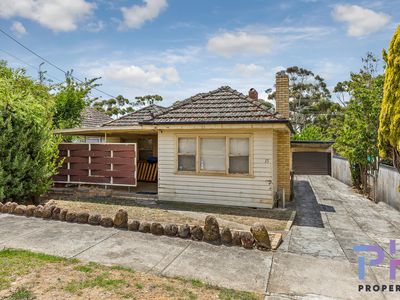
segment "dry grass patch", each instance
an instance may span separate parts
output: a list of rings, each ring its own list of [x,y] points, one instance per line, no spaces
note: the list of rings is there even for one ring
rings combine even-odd
[[[115,204],[104,202],[75,201],[71,200],[66,201],[62,200],[51,200],[59,207],[68,209],[69,211],[80,212],[84,211],[93,214],[101,214],[102,216],[113,217],[117,211],[121,208],[127,211],[129,218],[141,221],[154,222],[158,222],[163,224],[172,223],[177,224],[204,225],[204,220],[207,215],[211,214],[217,217],[218,221],[222,227],[227,226],[232,229],[243,230],[248,230],[250,226],[257,222],[263,223],[269,231],[282,231],[284,230],[291,215],[290,211],[275,209],[260,209],[238,208],[198,205],[179,203],[165,203],[154,205],[145,206],[134,203],[130,204]]]
[[[106,266],[94,263],[84,263],[77,260],[69,260],[57,257],[20,250],[9,249],[0,251],[0,266],[2,282],[0,286],[0,299],[122,299],[241,299],[245,300],[256,299],[262,299],[262,295],[214,287],[197,280],[189,280],[177,278],[168,278],[146,273],[136,272],[129,268],[117,266]]]

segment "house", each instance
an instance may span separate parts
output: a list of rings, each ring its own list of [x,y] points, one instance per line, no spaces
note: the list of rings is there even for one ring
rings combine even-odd
[[[88,107],[84,108],[80,115],[81,119],[81,128],[88,128],[99,127],[103,125],[104,123],[112,121],[113,119],[104,113],[97,110],[91,107]],[[99,143],[104,142],[104,138],[102,137],[98,137],[84,136],[84,141],[88,143]]]
[[[195,95],[168,108],[152,105],[98,127],[66,129],[57,132],[67,135],[79,135],[104,137],[105,142],[134,143],[138,145],[137,161],[143,161],[152,158],[157,158],[158,170],[157,183],[158,199],[162,201],[171,201],[265,208],[273,208],[279,194],[287,199],[291,193],[290,175],[291,165],[290,138],[291,128],[289,121],[289,81],[286,74],[278,73],[276,79],[276,113],[269,112],[259,99],[256,91],[252,88],[247,96],[227,86],[205,93]]]

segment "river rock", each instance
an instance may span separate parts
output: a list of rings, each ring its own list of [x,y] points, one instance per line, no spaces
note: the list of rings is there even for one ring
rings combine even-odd
[[[25,216],[30,217],[32,217],[34,214],[34,210],[35,212],[36,206],[34,205],[28,205],[26,209]]]
[[[174,224],[168,224],[164,226],[164,231],[165,235],[170,236],[176,236],[178,232],[178,226]]]
[[[221,241],[225,244],[230,245],[232,242],[232,235],[231,230],[227,227],[226,227],[221,230]]]
[[[128,224],[128,230],[131,231],[137,231],[139,230],[140,222],[136,220],[131,220],[133,221],[129,221]]]
[[[241,234],[240,234],[242,246],[247,249],[252,249],[254,246],[254,239],[253,235],[249,232],[241,232]]]
[[[203,239],[204,233],[203,235],[203,230],[201,226],[196,226],[198,225],[191,227],[191,239],[193,240],[200,241]]]
[[[184,225],[179,226],[178,232],[178,236],[182,238],[189,238],[190,236],[190,226],[188,224],[184,224]]]
[[[43,207],[42,205],[38,205],[38,207],[37,205],[34,211],[34,217],[36,217],[41,218],[42,216],[43,211]]]
[[[162,225],[159,223],[155,222],[151,224],[150,232],[155,235],[163,235],[164,233],[164,229]]]
[[[68,210],[66,209],[61,209],[59,218],[61,222],[62,221],[66,221],[66,216],[68,212]]]
[[[113,221],[114,223],[114,227],[119,228],[127,228],[128,218],[128,214],[126,210],[120,209],[119,209],[115,216]]]
[[[60,216],[61,208],[57,207],[55,207],[52,212],[52,216],[51,218],[55,220],[60,220]]]
[[[66,215],[65,220],[68,222],[76,222],[76,217],[77,217],[76,213],[72,212],[67,212]]]
[[[210,242],[213,243],[219,242],[221,237],[220,235],[219,226],[217,219],[213,216],[207,216],[205,220],[204,233],[204,241]]]
[[[251,228],[250,230],[255,240],[257,248],[260,250],[270,250],[271,248],[271,244],[268,232],[264,224],[260,223],[255,223]]]
[[[100,223],[101,226],[106,227],[111,227],[115,224],[113,224],[113,219],[109,217],[102,217]]]
[[[14,210],[14,214],[19,215],[25,215],[26,211],[26,206],[24,205],[18,205]]]
[[[236,246],[240,246],[242,245],[241,243],[241,239],[240,232],[236,231],[235,230],[232,236],[232,245]]]
[[[145,233],[149,233],[150,231],[151,226],[150,223],[146,222],[142,222],[141,224],[140,222],[139,231],[140,232]]]
[[[88,219],[88,224],[93,225],[100,225],[101,219],[101,215],[97,214],[93,214],[95,215],[90,215]]]
[[[76,218],[76,222],[82,224],[87,224],[89,216],[90,215],[86,212],[79,212],[81,213],[77,213]]]

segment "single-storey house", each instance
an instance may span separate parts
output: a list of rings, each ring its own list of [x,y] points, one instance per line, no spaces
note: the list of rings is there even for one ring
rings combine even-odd
[[[291,128],[289,121],[289,81],[286,74],[278,73],[276,79],[276,112],[269,111],[258,98],[257,92],[251,88],[249,95],[245,95],[227,86],[205,93],[201,93],[166,108],[154,104],[115,120],[109,121],[100,126],[59,130],[60,134],[100,137],[107,143],[135,143],[137,147],[137,162],[149,160],[157,161],[156,184],[159,201],[171,201],[265,208],[272,208],[275,204],[278,196],[288,199],[291,192],[290,176],[291,164],[290,138]]]

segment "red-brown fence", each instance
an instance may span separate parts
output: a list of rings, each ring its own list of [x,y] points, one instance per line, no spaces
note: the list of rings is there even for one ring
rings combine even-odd
[[[59,183],[97,184],[104,185],[127,186],[137,186],[136,165],[136,144],[127,144],[115,143],[109,144],[99,143],[95,144],[79,143],[63,143],[59,145],[59,153],[60,159],[64,159],[63,163],[59,170],[59,173],[53,177],[54,182]]]

